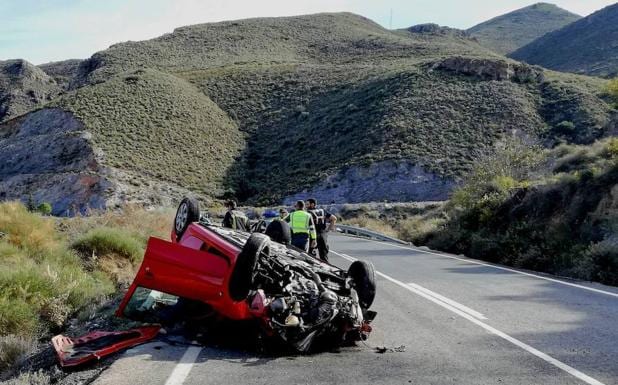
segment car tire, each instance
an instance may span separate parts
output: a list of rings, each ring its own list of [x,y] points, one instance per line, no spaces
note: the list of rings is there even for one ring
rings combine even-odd
[[[200,215],[199,203],[195,199],[191,198],[185,197],[180,203],[177,210],[174,221],[174,231],[176,235],[176,240],[179,241],[186,230],[191,223],[199,221]]]
[[[286,245],[291,245],[291,230],[289,224],[281,220],[272,221],[266,228],[265,233],[271,240],[278,243]]]
[[[246,298],[254,284],[256,267],[259,258],[262,253],[268,254],[268,244],[270,240],[266,235],[259,233],[252,233],[237,257],[233,270],[231,274],[228,287],[230,298],[236,301],[242,301]]]
[[[375,269],[373,264],[363,261],[359,261],[357,260],[351,264],[348,270],[348,275],[352,280],[354,287],[357,292],[359,299],[359,304],[363,310],[367,310],[372,304],[375,298],[376,290]]]

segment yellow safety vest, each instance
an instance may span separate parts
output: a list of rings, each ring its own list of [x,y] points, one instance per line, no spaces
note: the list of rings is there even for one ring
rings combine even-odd
[[[311,240],[316,239],[316,232],[315,228],[311,225],[311,221],[312,217],[308,212],[301,210],[296,210],[288,215],[291,230],[293,234],[309,234]]]

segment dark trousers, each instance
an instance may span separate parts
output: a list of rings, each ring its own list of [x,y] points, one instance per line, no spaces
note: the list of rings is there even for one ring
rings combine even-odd
[[[328,255],[329,251],[328,240],[328,232],[324,231],[326,232],[318,232],[317,235],[317,248],[320,259],[326,262],[328,262]]]
[[[309,249],[309,234],[305,233],[298,233],[296,234],[292,234],[291,244],[296,247],[307,252]]]

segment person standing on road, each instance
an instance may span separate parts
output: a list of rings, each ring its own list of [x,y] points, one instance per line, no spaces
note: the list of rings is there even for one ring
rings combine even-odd
[[[288,215],[284,220],[290,224],[292,235],[291,243],[298,248],[308,253],[309,247],[316,247],[316,232],[312,215],[304,210],[305,206],[304,201],[300,200],[295,203],[295,210]]]
[[[230,200],[226,202],[226,206],[228,209],[222,222],[222,226],[228,228],[235,230],[244,231],[248,231],[249,227],[249,221],[247,216],[241,211],[237,210],[237,204],[234,200]]]
[[[322,209],[317,209],[317,201],[313,198],[309,198],[307,201],[307,210],[312,216],[316,228],[317,240],[317,249],[319,258],[328,263],[328,255],[329,251],[328,240],[328,232],[334,230],[337,219],[336,216]],[[330,224],[327,226],[327,221]]]

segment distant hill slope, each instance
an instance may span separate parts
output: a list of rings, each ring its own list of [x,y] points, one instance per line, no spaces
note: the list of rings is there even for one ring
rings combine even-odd
[[[358,15],[342,13],[244,20],[183,27],[150,41],[119,43],[78,64],[43,66],[58,78],[70,72],[69,91],[46,105],[44,111],[64,111],[70,115],[59,120],[78,124],[92,151],[98,174],[104,176],[100,196],[107,206],[123,200],[147,202],[177,198],[189,189],[205,197],[233,196],[252,203],[266,204],[313,192],[324,201],[387,200],[443,200],[459,177],[469,169],[474,158],[508,133],[543,137],[548,145],[557,141],[589,142],[604,134],[611,108],[597,96],[603,80],[551,72],[504,58],[459,33],[437,33],[425,30],[389,31]],[[35,112],[0,126],[0,152],[14,148],[16,136],[43,129],[45,113],[38,112],[40,118],[28,120]],[[21,196],[30,182],[38,200],[58,198],[32,182],[20,180],[19,189],[10,186],[0,171],[0,198]],[[69,156],[57,160],[92,168],[92,163],[76,162]],[[13,180],[18,169],[10,167]],[[88,204],[77,200],[79,209]],[[388,174],[389,182],[381,183]]]
[[[60,93],[60,88],[53,78],[37,67],[24,60],[9,60],[5,61],[0,61],[0,123],[4,121],[20,115],[43,103],[52,99]]]
[[[618,75],[618,4],[614,4],[588,16],[561,29],[548,34],[513,52],[510,56],[516,59],[539,65],[556,70],[598,76],[609,77]]]
[[[538,3],[533,5],[499,16],[470,28],[466,31],[478,40],[480,44],[501,54],[506,55],[550,32],[561,28],[581,18],[582,17],[567,11],[552,4],[544,3]]]

